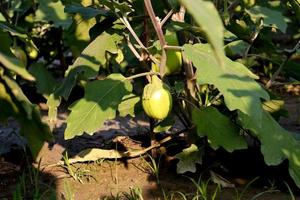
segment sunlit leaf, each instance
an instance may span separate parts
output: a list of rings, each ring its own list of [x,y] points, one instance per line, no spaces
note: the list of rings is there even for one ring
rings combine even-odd
[[[36,10],[35,17],[36,17],[35,20],[38,21],[47,21],[45,22],[52,21],[54,25],[54,26],[58,27],[60,26],[66,29],[67,28],[71,25],[72,22],[67,13],[64,12],[64,6],[60,0],[55,1],[51,0],[43,0],[43,1],[39,3],[38,9]]]
[[[71,113],[67,119],[67,127],[65,131],[65,139],[71,139],[77,135],[81,135],[85,132],[91,135],[99,128],[101,127],[105,120],[112,119],[116,118],[116,113],[118,106],[121,102],[124,96],[130,94],[132,86],[128,80],[120,74],[112,74],[104,80],[98,80],[87,84],[85,88],[85,96],[71,106]]]
[[[153,131],[154,133],[158,133],[167,131],[173,126],[175,122],[173,118],[174,117],[169,116],[162,121],[156,126],[154,127]]]
[[[133,117],[134,117],[136,113],[135,114],[136,109],[135,109],[138,103],[140,103],[140,99],[142,99],[138,96],[133,94],[129,94],[129,95],[124,96],[121,103],[119,104],[118,109],[119,114],[121,117],[125,117],[125,116],[129,115]]]
[[[186,8],[188,12],[192,15],[195,20],[195,21],[201,28],[205,33],[208,39],[217,58],[217,61],[223,66],[224,62],[223,39],[224,30],[223,23],[219,15],[217,10],[214,5],[211,1],[197,0],[180,0],[180,1]]]
[[[265,26],[271,26],[279,29],[283,32],[285,32],[287,27],[288,18],[284,17],[281,12],[265,7],[260,6],[256,5],[258,6],[251,7],[251,8],[246,10],[247,14],[248,12],[250,16],[253,21],[256,21],[262,19]]]
[[[200,84],[211,84],[215,85],[224,97],[226,106],[232,111],[237,109],[246,114],[252,118],[259,124],[261,124],[262,114],[263,111],[261,103],[261,98],[268,100],[270,95],[253,79],[259,78],[245,67],[245,66],[240,63],[232,61],[228,58],[225,59],[225,69],[221,68],[216,59],[209,45],[205,44],[196,44],[194,45],[184,45],[184,52],[189,60],[191,60],[197,69],[197,82]]]
[[[8,56],[0,52],[0,63],[2,63],[4,67],[10,70],[11,70],[22,77],[23,78],[30,81],[34,81],[35,79],[26,69],[21,62],[16,58]]]
[[[122,39],[122,37],[116,34],[111,35],[105,32],[100,35],[94,40],[85,48],[81,54],[75,61],[72,66],[70,66],[67,73],[68,73],[75,68],[82,68],[84,72],[84,77],[89,78],[93,77],[97,75],[100,68],[100,66],[105,67],[106,61],[106,52],[108,51],[112,53],[117,53],[118,49],[116,43]]]
[[[196,164],[202,164],[202,153],[195,144],[192,144],[191,146],[185,149],[180,153],[178,153],[175,157],[179,159],[179,161],[177,164],[177,173],[181,173],[190,172],[195,173],[196,171]]]

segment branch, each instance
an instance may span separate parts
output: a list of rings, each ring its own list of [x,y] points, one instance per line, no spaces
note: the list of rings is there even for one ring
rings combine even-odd
[[[160,63],[160,73],[161,77],[163,77],[165,72],[166,59],[167,59],[165,47],[166,45],[166,43],[162,29],[161,23],[159,19],[155,14],[152,5],[151,0],[144,0],[145,7],[151,20],[161,45],[162,53]]]
[[[271,87],[273,83],[282,70],[284,66],[289,60],[293,53],[297,51],[297,50],[300,46],[300,40],[299,40],[296,45],[295,45],[293,49],[287,50],[286,48],[285,52],[289,53],[288,54],[285,59],[281,64],[277,70],[273,75],[269,81],[267,82],[266,87],[267,89]]]

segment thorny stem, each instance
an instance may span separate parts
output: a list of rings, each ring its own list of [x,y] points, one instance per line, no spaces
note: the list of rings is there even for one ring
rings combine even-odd
[[[155,14],[152,5],[151,0],[144,0],[145,7],[151,20],[161,45],[162,53],[160,63],[160,67],[159,65],[160,71],[160,76],[163,77],[165,72],[166,58],[167,60],[165,47],[166,46],[166,42],[163,34],[162,27],[161,23],[159,19]]]
[[[293,46],[295,47],[289,50],[285,50],[288,54],[285,59],[281,64],[277,70],[273,75],[269,81],[267,82],[266,87],[267,89],[271,87],[273,83],[282,70],[285,65],[289,60],[292,55],[300,46],[300,39],[295,46]]]

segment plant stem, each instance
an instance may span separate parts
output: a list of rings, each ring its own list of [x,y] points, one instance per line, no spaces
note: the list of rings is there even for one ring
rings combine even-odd
[[[143,72],[145,73],[141,73],[127,77],[126,76],[126,80],[129,80],[141,77],[149,75],[157,75],[160,73],[154,72]]]
[[[183,49],[183,47],[179,46],[173,46],[165,45],[164,49],[167,50],[175,50],[182,51]]]
[[[132,44],[129,38],[129,36],[125,36],[127,41],[127,45],[132,52],[139,61],[142,61],[143,58],[141,57],[135,48]]]
[[[133,29],[129,22],[125,16],[121,16],[123,17],[120,17],[120,19],[127,28],[134,38],[141,48],[147,52],[148,52],[147,48],[146,48],[137,35]]]
[[[271,78],[267,83],[265,87],[268,89],[273,85],[273,83],[282,70],[284,66],[288,61],[289,60],[289,56],[287,56],[284,61],[283,61],[279,67],[275,72]]]
[[[273,75],[269,81],[267,82],[266,87],[267,89],[271,87],[273,83],[282,70],[285,65],[289,60],[290,58],[293,54],[293,53],[297,51],[297,50],[300,46],[300,39],[295,46],[293,46],[295,47],[289,50],[285,50],[288,54],[285,59],[281,64],[277,70]]]
[[[168,12],[168,13],[161,22],[160,25],[163,26],[166,22],[172,15],[174,11],[173,9]]]
[[[160,20],[156,16],[153,9],[152,5],[151,0],[144,0],[145,7],[151,20],[157,35],[161,46],[162,51],[160,63],[160,76],[163,77],[165,73],[165,68],[167,56],[166,58],[166,52],[165,48],[166,42],[164,37]]]

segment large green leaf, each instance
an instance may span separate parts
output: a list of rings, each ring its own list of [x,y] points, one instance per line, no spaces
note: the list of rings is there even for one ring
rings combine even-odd
[[[289,161],[289,170],[290,174],[298,186],[300,188],[300,144],[298,143],[290,132],[282,128],[272,117],[269,113],[263,112],[262,118],[263,124],[259,127],[253,119],[242,113],[239,113],[239,118],[242,125],[253,132],[261,142],[261,152],[263,153],[265,162],[269,165],[276,165],[280,164],[283,160],[288,159]]]
[[[72,34],[70,34],[65,38],[71,50],[74,57],[77,58],[84,49],[90,43],[91,39],[89,34],[90,30],[96,23],[96,19],[95,18],[87,19],[89,20],[84,20],[82,16],[78,14],[76,14],[73,18],[73,23],[71,27],[70,28],[70,33],[72,30]]]
[[[258,77],[248,70],[245,66],[240,63],[232,61],[228,58],[225,58],[225,68],[220,67],[212,51],[210,46],[206,44],[196,44],[194,45],[184,45],[185,53],[188,59],[192,61],[194,65],[197,69],[197,82],[200,84],[211,84],[215,85],[224,97],[226,106],[232,111],[237,109],[246,114],[255,120],[258,124],[262,124],[262,111],[261,98],[268,100],[269,98],[268,93],[253,79]]]
[[[247,144],[244,139],[239,133],[239,128],[231,122],[229,118],[220,113],[216,108],[212,107],[208,107],[200,110],[194,110],[192,114],[192,118],[197,127],[197,134],[202,137],[207,136],[209,142],[212,148],[216,149],[221,146],[228,151],[231,152],[238,149],[243,149],[247,148]]]
[[[104,32],[100,35],[94,40],[85,48],[81,54],[75,61],[72,66],[70,66],[67,72],[68,73],[75,68],[81,68],[84,70],[84,74],[85,78],[90,78],[95,76],[98,74],[99,68],[100,66],[104,67],[106,63],[106,52],[108,51],[112,53],[117,53],[118,48],[117,47],[116,43],[120,41],[122,37],[116,34],[112,34],[112,35],[105,32]]]
[[[56,86],[56,81],[50,73],[45,67],[42,63],[33,63],[30,67],[29,69],[30,73],[34,76],[36,80],[36,84],[37,92],[41,94],[43,94],[47,96],[51,94]]]
[[[218,62],[223,66],[224,64],[223,38],[224,30],[223,24],[218,12],[213,3],[209,1],[199,0],[180,0],[181,3],[185,6],[188,11],[193,17],[198,25],[200,25],[201,28],[205,33],[217,57]]]
[[[259,6],[258,5],[251,8],[246,10],[246,11],[250,16],[253,21],[256,21],[262,19],[265,26],[271,26],[279,29],[283,32],[285,32],[287,27],[287,22],[289,22],[289,19],[283,16],[281,12],[265,7]]]
[[[21,62],[16,58],[9,56],[6,55],[0,52],[0,63],[2,63],[4,67],[10,70],[11,70],[22,77],[23,78],[30,81],[34,81],[35,79],[26,69]]]
[[[65,131],[65,139],[71,139],[77,135],[81,135],[85,132],[91,135],[99,128],[101,127],[105,120],[112,119],[116,118],[116,111],[124,96],[129,94],[132,90],[132,86],[130,82],[124,77],[120,74],[112,74],[104,80],[98,80],[87,84],[85,90],[85,96],[71,106],[71,112],[67,120],[67,127]]]
[[[72,22],[67,13],[64,12],[64,6],[60,0],[55,1],[51,0],[42,0],[44,1],[39,1],[39,5],[37,10],[36,11],[35,16],[35,20],[38,21],[43,21],[47,22],[52,21],[54,25],[54,26],[58,27],[60,26],[64,28],[68,28],[71,24]]]

